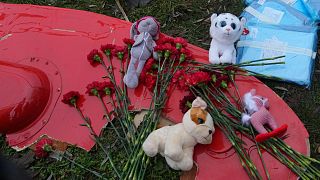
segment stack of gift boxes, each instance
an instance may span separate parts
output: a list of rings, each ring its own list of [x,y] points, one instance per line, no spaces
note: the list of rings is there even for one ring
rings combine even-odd
[[[275,61],[285,61],[285,64],[281,64],[261,66],[247,67],[248,70],[258,73],[274,77],[281,78],[282,80],[292,82],[303,86],[310,87],[312,81],[312,77],[317,51],[317,38],[318,22],[320,19],[320,0],[246,0],[247,6],[242,14],[247,20],[246,28],[249,30],[249,34],[241,36],[240,40],[237,44],[238,57],[236,62],[240,63],[252,60],[281,56],[286,56]]]

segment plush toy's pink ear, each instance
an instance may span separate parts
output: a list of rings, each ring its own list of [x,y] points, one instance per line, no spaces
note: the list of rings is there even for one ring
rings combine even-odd
[[[207,105],[205,101],[203,101],[201,97],[197,97],[194,101],[193,100],[192,107],[197,108],[206,109],[207,107]]]

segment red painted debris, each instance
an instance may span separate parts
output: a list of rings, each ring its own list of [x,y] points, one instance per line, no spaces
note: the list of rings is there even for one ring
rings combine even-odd
[[[98,66],[94,68],[88,63],[87,54],[93,49],[99,49],[101,45],[111,43],[118,45],[124,45],[122,40],[129,37],[130,23],[110,17],[88,12],[66,9],[28,5],[16,5],[0,3],[0,127],[0,131],[7,134],[7,140],[9,145],[17,149],[22,149],[34,143],[40,136],[45,134],[51,138],[76,145],[89,151],[94,145],[87,129],[81,126],[82,120],[74,109],[61,102],[62,95],[72,90],[76,90],[84,94],[88,84],[94,81],[100,81],[105,74],[103,68]],[[197,179],[227,179],[234,178],[247,180],[247,176],[231,146],[220,131],[215,132],[212,145],[198,145],[195,149],[194,159],[198,165]],[[261,95],[268,97],[271,105],[276,105],[271,107],[270,111],[280,124],[289,124],[288,131],[289,137],[285,141],[296,150],[304,154],[308,152],[307,140],[308,134],[300,120],[281,98],[277,96],[274,92],[258,80],[252,77],[238,77],[239,91],[243,94],[254,87]],[[97,98],[86,95],[81,108],[85,115],[91,117],[93,129],[99,134],[106,122],[103,118],[103,109],[96,107],[101,105]],[[297,179],[294,174],[267,153],[262,153],[272,179]],[[151,99],[149,92],[145,87],[140,86],[134,90],[129,90],[129,96],[133,105],[131,109],[139,110],[148,107]],[[174,122],[181,122],[182,114],[179,109],[179,101],[187,94],[179,91],[174,91],[169,100],[165,115]],[[193,52],[194,58],[200,61],[208,62],[208,52],[198,47],[188,44],[189,49]],[[260,171],[263,172],[263,168],[256,150],[250,147],[254,144],[242,137],[247,143],[247,149]],[[120,61],[114,59],[113,64],[117,72],[120,66]],[[116,77],[120,83],[120,73]]]

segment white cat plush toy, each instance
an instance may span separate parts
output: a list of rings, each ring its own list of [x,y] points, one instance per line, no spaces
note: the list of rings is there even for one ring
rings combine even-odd
[[[240,37],[243,31],[246,20],[245,18],[241,18],[241,20],[233,14],[227,13],[223,13],[219,15],[215,14],[211,15],[211,20],[210,35],[212,38],[209,51],[209,62],[212,64],[221,64],[225,63],[236,64],[236,50],[234,44]]]
[[[166,126],[156,130],[151,133],[150,134],[145,141],[142,146],[143,150],[148,156],[153,157],[158,153],[165,157],[167,164],[172,168],[176,170],[181,170],[186,171],[190,170],[193,166],[193,155],[194,147],[197,143],[204,144],[210,144],[212,141],[212,135],[215,131],[212,117],[210,115],[205,109],[207,108],[207,104],[198,96],[192,103],[192,108],[190,109],[184,114],[182,123],[177,124],[172,126]]]

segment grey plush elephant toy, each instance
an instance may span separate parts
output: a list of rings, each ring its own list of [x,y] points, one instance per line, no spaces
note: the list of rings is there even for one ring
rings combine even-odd
[[[131,28],[130,35],[131,40],[132,38],[136,42],[132,45],[131,52],[131,59],[126,73],[123,79],[124,83],[126,84],[128,88],[137,88],[139,81],[139,77],[142,70],[147,59],[149,59],[151,55],[156,55],[153,50],[156,45],[155,40],[159,39],[160,27],[158,22],[155,18],[148,16],[142,18],[133,24]]]

